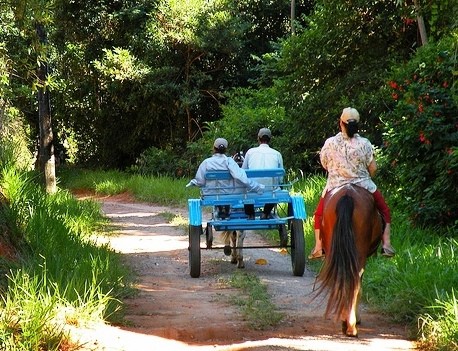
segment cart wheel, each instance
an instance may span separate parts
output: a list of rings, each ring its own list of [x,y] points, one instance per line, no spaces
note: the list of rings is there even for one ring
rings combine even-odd
[[[189,228],[189,263],[190,273],[191,277],[196,278],[200,277],[201,261],[200,237],[202,233],[202,226],[194,226],[190,225]]]
[[[294,276],[303,276],[305,268],[305,245],[303,224],[302,220],[298,219],[291,219],[291,255],[292,267]]]
[[[211,225],[207,225],[205,232],[206,239],[206,243],[207,249],[211,249],[212,248],[213,238],[213,229]]]
[[[287,229],[285,224],[283,224],[279,226],[280,245],[282,247],[287,247],[288,243],[288,234]]]

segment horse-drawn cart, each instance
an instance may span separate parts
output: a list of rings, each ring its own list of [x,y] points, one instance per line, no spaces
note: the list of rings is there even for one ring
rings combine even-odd
[[[210,249],[223,249],[226,254],[238,249],[265,248],[278,248],[283,247],[288,248],[291,256],[293,275],[298,276],[303,276],[305,268],[305,252],[303,221],[306,217],[305,203],[302,196],[290,194],[291,184],[279,184],[274,181],[272,186],[267,186],[262,193],[249,192],[245,187],[229,188],[225,187],[201,188],[201,199],[188,199],[189,215],[189,264],[191,277],[196,278],[200,276],[201,268],[201,250]],[[270,230],[278,230],[280,238],[280,245],[270,246],[239,246],[234,244],[220,247],[213,246],[213,230],[234,233],[242,233],[246,230]],[[284,169],[273,169],[255,170],[246,170],[247,177],[259,179],[268,178],[272,180],[283,179],[285,175]],[[232,180],[230,171],[212,171],[205,174],[206,181]],[[262,208],[267,204],[276,204],[276,208],[268,218],[261,218]],[[205,231],[203,228],[202,211],[204,207],[211,208],[211,219],[206,222]],[[255,206],[255,217],[246,215],[245,205]],[[205,233],[206,247],[201,247],[201,237]]]

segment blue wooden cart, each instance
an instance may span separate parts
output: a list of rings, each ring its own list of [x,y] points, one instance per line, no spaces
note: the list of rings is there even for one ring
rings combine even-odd
[[[263,193],[248,192],[244,187],[235,188],[212,187],[201,188],[201,197],[197,199],[188,199],[189,217],[189,259],[190,275],[195,278],[199,277],[201,272],[201,249],[227,249],[227,247],[213,247],[213,230],[220,231],[261,230],[278,229],[280,238],[284,238],[280,245],[270,246],[244,246],[243,249],[260,248],[274,248],[287,247],[291,256],[293,275],[298,276],[303,276],[305,268],[305,248],[303,222],[306,218],[306,212],[304,200],[301,195],[294,195],[289,192],[293,183],[273,185],[267,186]],[[271,178],[272,180],[283,179],[285,175],[285,169],[246,170],[247,176],[251,178]],[[233,178],[229,171],[212,171],[206,173],[206,180],[229,180]],[[260,219],[261,211],[265,204],[278,204],[269,219]],[[202,221],[202,211],[204,207],[210,207],[212,212],[211,219],[206,222],[206,227],[204,232]],[[244,205],[253,205],[255,209],[255,219],[251,218],[245,213]],[[205,232],[206,247],[201,247],[201,237]]]

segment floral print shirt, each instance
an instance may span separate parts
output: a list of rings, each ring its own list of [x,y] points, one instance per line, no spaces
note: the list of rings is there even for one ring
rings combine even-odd
[[[369,173],[368,168],[374,157],[373,152],[373,148],[368,139],[364,138],[357,134],[350,138],[345,134],[340,132],[333,137],[327,139],[320,153],[320,158],[322,165],[328,172],[327,182],[324,190],[322,196],[328,191],[337,187],[350,183],[363,187],[372,193],[376,191],[377,185],[373,182]]]

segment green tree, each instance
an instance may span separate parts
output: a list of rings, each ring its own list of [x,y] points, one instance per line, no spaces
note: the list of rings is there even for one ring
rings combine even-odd
[[[456,76],[458,41],[458,32],[453,36],[448,36],[436,43],[425,46],[407,63],[395,67],[388,85],[389,99],[386,104],[392,108],[383,118],[385,122],[386,153],[390,161],[395,178],[394,182],[401,203],[416,224],[423,225],[456,225],[458,218],[458,205],[457,201],[458,183],[458,100]]]
[[[318,152],[325,139],[338,131],[337,121],[342,109],[350,105],[358,109],[362,117],[362,134],[378,145],[382,144],[381,126],[379,117],[385,108],[378,92],[379,88],[383,84],[386,71],[394,60],[408,58],[416,33],[415,28],[405,28],[398,9],[394,2],[357,0],[350,3],[342,0],[316,1],[314,13],[307,17],[306,28],[283,41],[277,55],[264,56],[265,62],[264,68],[269,74],[274,71],[276,91],[280,92],[278,99],[284,107],[288,117],[285,121],[284,133],[290,137],[281,147],[292,166],[308,171],[322,169],[317,158]]]
[[[54,156],[53,136],[49,95],[50,91],[51,77],[48,71],[48,61],[50,56],[51,48],[47,41],[46,27],[50,27],[53,23],[52,2],[36,0],[32,1],[15,0],[3,5],[3,10],[10,14],[10,18],[14,23],[15,28],[5,33],[7,36],[6,41],[9,52],[15,52],[11,57],[14,61],[14,68],[18,74],[20,90],[16,88],[16,92],[35,91],[37,99],[35,104],[37,115],[38,122],[34,121],[38,128],[38,147],[37,164],[47,192],[53,194],[56,190],[55,163]],[[12,23],[6,23],[8,28]],[[19,49],[16,53],[15,49]]]

